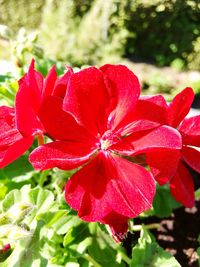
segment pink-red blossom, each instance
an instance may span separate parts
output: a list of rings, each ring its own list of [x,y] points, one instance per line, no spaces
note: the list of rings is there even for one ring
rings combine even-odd
[[[181,92],[175,96],[172,102],[168,106],[166,103],[162,105],[163,109],[163,113],[165,113],[165,122],[160,120],[160,123],[176,128],[180,132],[182,139],[182,149],[173,151],[166,148],[160,150],[156,152],[147,153],[147,162],[154,176],[161,185],[169,182],[171,192],[175,199],[187,207],[192,207],[194,204],[194,184],[193,179],[189,171],[188,166],[196,171],[200,173],[200,116],[185,118],[189,111],[194,98],[194,94],[191,88],[187,87]],[[159,101],[157,101],[157,105],[161,107]],[[159,98],[163,98],[160,95]]]
[[[41,146],[31,153],[30,160],[35,168],[41,170],[57,167],[64,170],[68,170],[81,167],[68,181],[65,190],[65,197],[68,204],[74,209],[78,211],[78,215],[84,220],[92,222],[99,222],[109,224],[116,238],[121,238],[127,229],[127,219],[134,217],[151,207],[155,191],[155,182],[153,176],[145,168],[126,159],[129,154],[133,156],[163,148],[178,150],[182,146],[180,134],[177,130],[167,126],[162,126],[152,114],[151,118],[145,114],[142,103],[139,99],[140,87],[137,77],[127,68],[121,65],[105,65],[99,69],[90,67],[71,75],[64,100],[56,96],[50,96],[45,99],[38,113],[42,123],[48,134],[54,141]],[[153,106],[152,101],[148,105]]]
[[[29,68],[28,73],[24,75],[25,76],[18,81],[19,89],[16,96],[15,107],[8,107],[4,106],[0,107],[0,168],[4,167],[22,155],[32,144],[35,136],[42,137],[46,131],[43,126],[39,117],[39,110],[45,98],[51,95],[56,95],[57,97],[64,98],[69,78],[73,72],[70,68],[62,77],[57,77],[55,66],[50,70],[45,80],[42,75],[34,69],[34,59]]]

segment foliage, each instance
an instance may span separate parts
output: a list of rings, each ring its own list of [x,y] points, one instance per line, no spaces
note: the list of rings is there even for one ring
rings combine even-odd
[[[115,245],[109,236],[100,229],[97,224],[87,224],[81,221],[73,213],[66,205],[63,207],[63,199],[55,196],[51,191],[37,187],[31,189],[30,185],[25,185],[20,190],[16,189],[7,194],[5,198],[1,203],[0,224],[0,239],[1,243],[11,244],[12,252],[3,262],[0,266],[27,266],[65,266],[71,262],[72,266],[89,266],[87,262],[96,263],[96,266],[119,266],[123,267],[126,264],[120,259],[116,259],[125,252],[119,245]]]
[[[141,234],[139,239],[138,240],[138,244],[133,248],[132,253],[132,258],[130,266],[133,267],[170,267],[180,267],[180,265],[175,259],[175,258],[165,251],[156,243],[154,238],[147,231],[144,226],[141,231]]]
[[[155,63],[160,66],[171,65],[181,68],[199,69],[199,2],[192,0],[188,1],[176,0],[175,1],[167,0],[163,1],[159,0],[148,1],[134,0],[129,1],[111,0],[106,1],[100,0],[78,0],[80,1],[64,0],[57,1],[49,0],[38,0],[33,2],[24,0],[16,1],[7,1],[1,0],[0,23],[8,25],[14,32],[22,26],[31,29],[39,28],[40,34],[40,43],[44,46],[46,55],[54,59],[67,61],[74,65],[99,64],[99,60],[113,62],[118,61],[120,56],[127,56],[135,60],[142,60]]]
[[[125,28],[125,22],[126,16],[125,16],[127,1],[110,0],[105,2],[101,0],[96,0],[90,3],[90,8],[81,19],[79,12],[77,16],[77,4],[73,1],[61,1],[56,4],[52,1],[48,0],[44,8],[42,25],[41,28],[41,41],[45,49],[51,57],[57,58],[59,60],[65,60],[75,65],[92,64],[105,57],[113,57],[121,55],[124,53],[124,48],[126,37],[128,33]],[[53,36],[49,30],[50,29],[54,31]]]
[[[137,14],[137,16],[131,16],[128,27],[130,32],[135,33],[129,39],[127,45],[127,50],[129,55],[133,55],[141,60],[147,60],[155,62],[162,66],[164,65],[168,65],[177,59],[181,60],[185,66],[189,61],[188,57],[192,52],[195,53],[194,42],[198,42],[197,39],[199,35],[199,22],[198,18],[199,10],[199,3],[195,1],[180,1],[182,0],[171,1],[167,0],[163,1],[139,1],[132,1],[132,14]],[[195,68],[199,68],[197,64]]]

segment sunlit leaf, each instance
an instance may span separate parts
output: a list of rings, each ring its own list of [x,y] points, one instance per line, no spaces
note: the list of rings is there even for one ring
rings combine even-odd
[[[132,256],[131,267],[170,267],[181,267],[181,265],[177,262],[175,258],[159,246],[154,239],[145,228],[144,226],[141,231],[141,234],[137,245],[133,247],[132,254]]]

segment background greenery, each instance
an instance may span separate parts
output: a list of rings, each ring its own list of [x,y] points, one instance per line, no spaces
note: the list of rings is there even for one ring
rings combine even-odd
[[[199,69],[200,59],[200,24],[199,20],[200,12],[200,2],[195,0],[122,0],[109,0],[105,1],[101,0],[37,0],[33,1],[27,0],[0,0],[0,23],[8,25],[16,34],[20,27],[24,27],[30,30],[40,30],[39,42],[44,48],[45,54],[51,58],[65,61],[77,66],[85,64],[94,64],[102,60],[117,60],[118,57],[125,56],[140,61],[155,63],[160,66],[164,66],[174,64],[180,68]]]

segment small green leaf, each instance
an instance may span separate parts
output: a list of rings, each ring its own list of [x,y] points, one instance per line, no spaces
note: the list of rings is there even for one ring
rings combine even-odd
[[[40,235],[40,231],[43,225],[42,221],[38,222],[37,226],[34,232],[25,238],[22,239],[17,245],[13,252],[7,260],[3,263],[2,262],[2,267],[6,266],[13,267],[22,267],[20,266],[27,267],[32,267],[37,266],[46,267],[48,262],[41,254],[40,252],[40,248],[41,244],[39,236]]]
[[[181,267],[181,266],[174,257],[167,252],[158,245],[155,240],[148,232],[145,227],[142,227],[141,234],[137,245],[133,247],[132,254],[131,267]]]
[[[153,204],[154,214],[159,217],[164,218],[162,217],[167,217],[172,214],[173,209],[177,208],[181,206],[172,196],[170,193],[169,188],[170,187],[164,186],[157,186],[156,194],[154,198]]]

